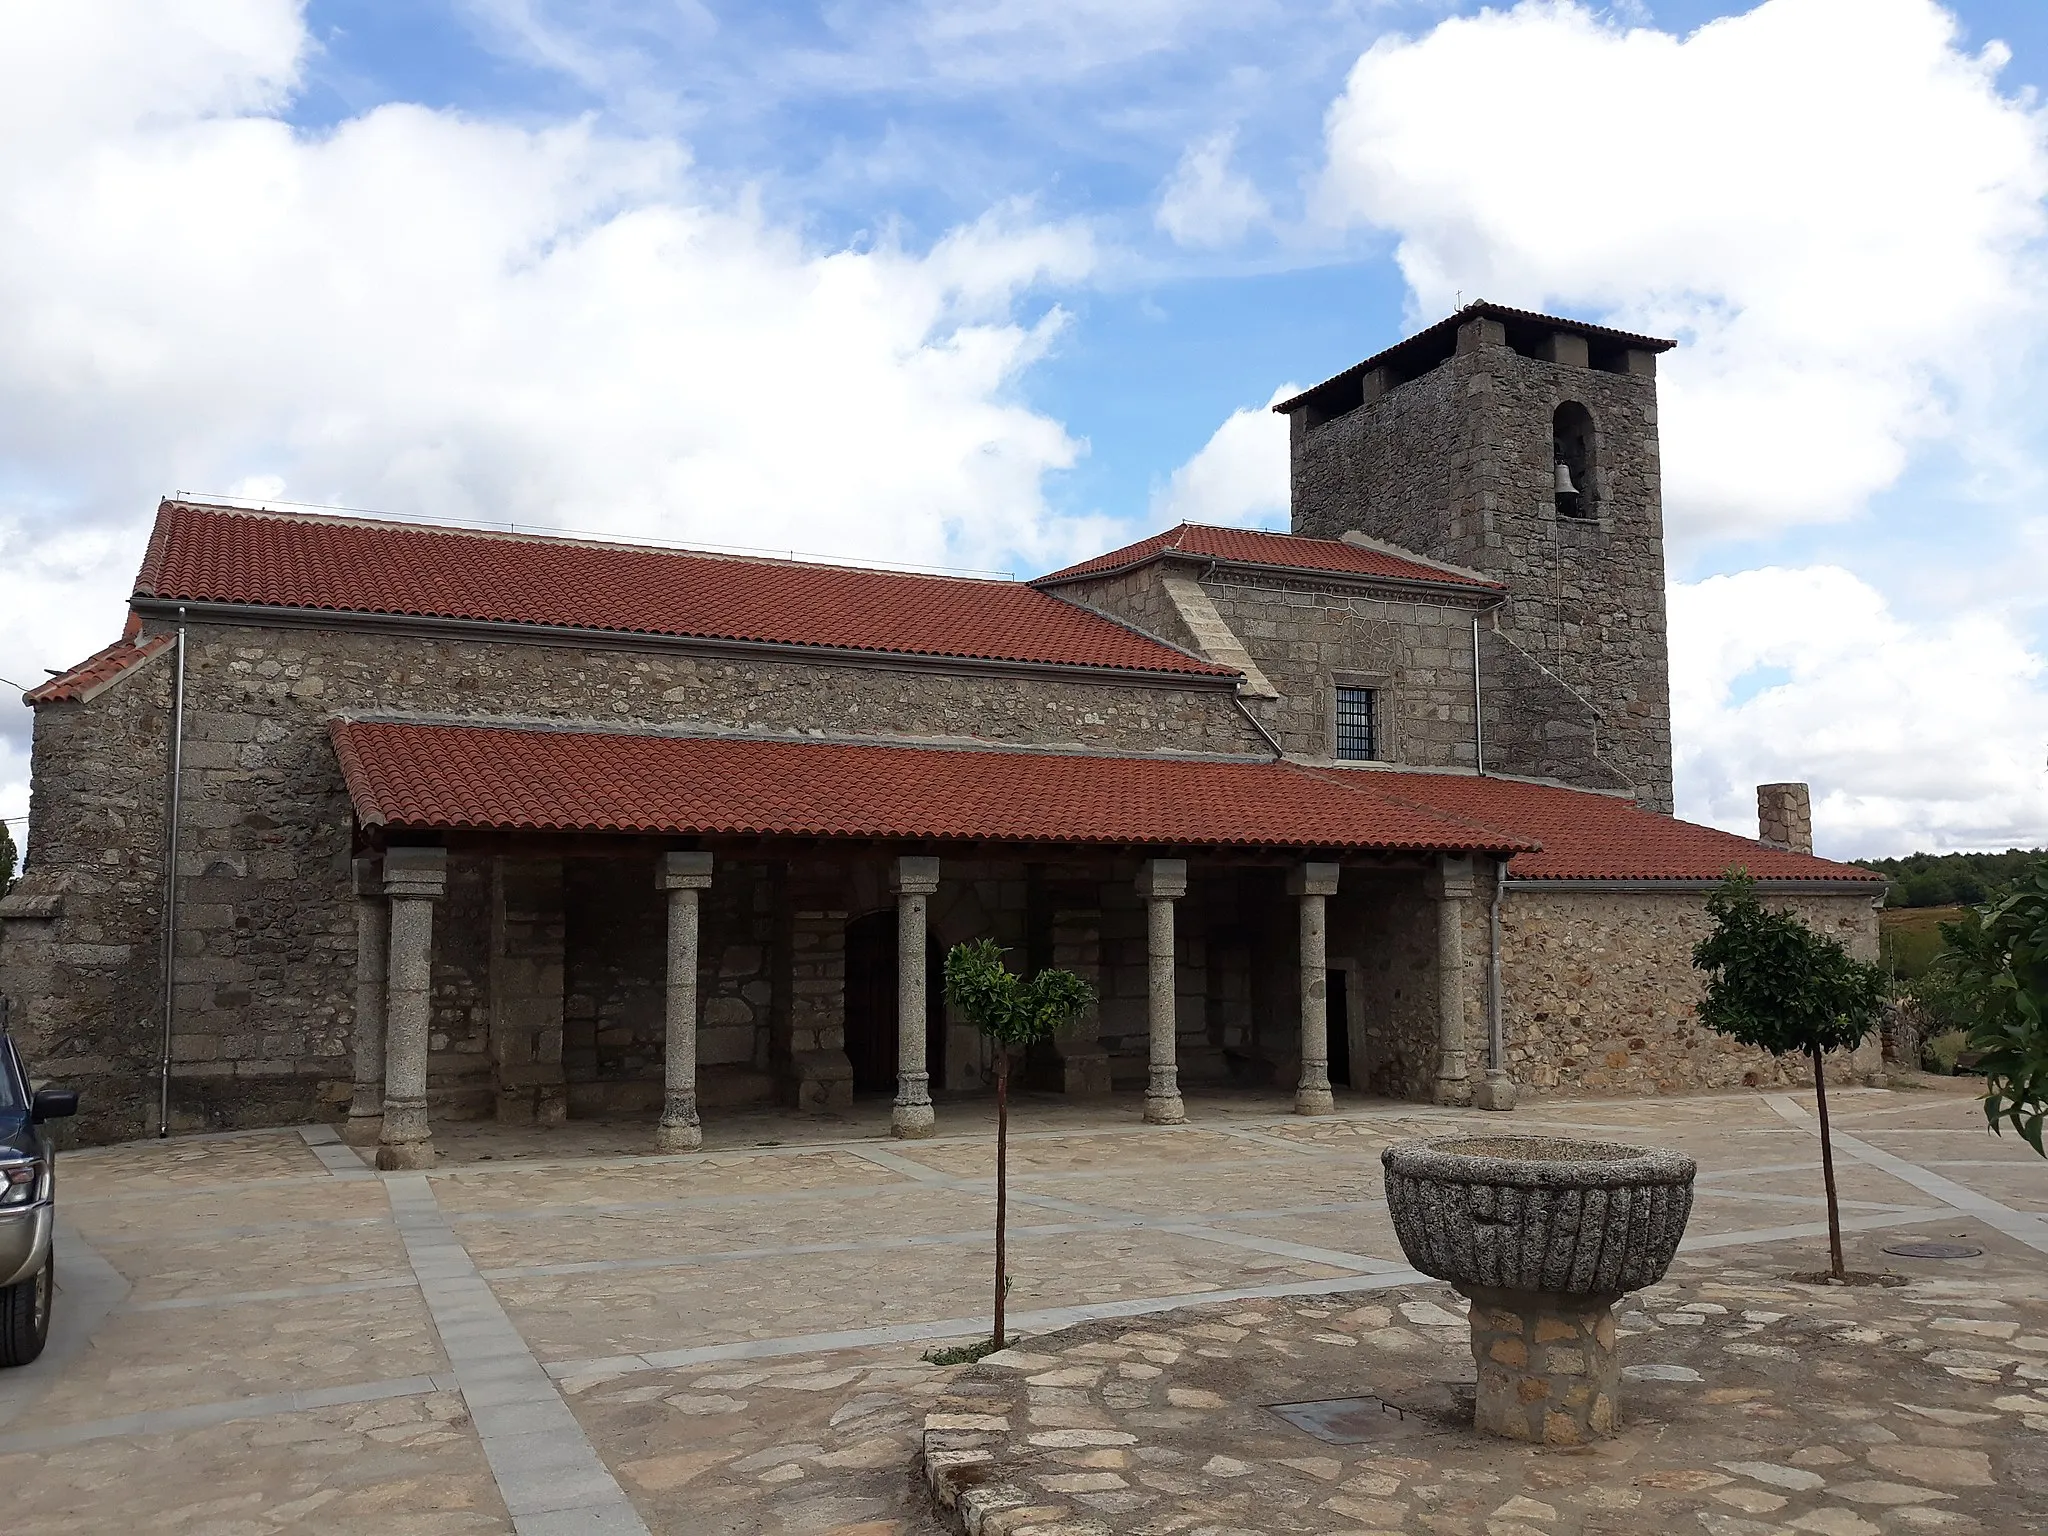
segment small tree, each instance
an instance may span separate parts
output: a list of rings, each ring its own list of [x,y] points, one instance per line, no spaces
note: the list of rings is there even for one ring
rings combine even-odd
[[[1815,933],[1791,913],[1766,910],[1756,896],[1755,882],[1741,869],[1732,869],[1705,905],[1716,927],[1694,950],[1693,964],[1710,975],[1700,1018],[1714,1030],[1781,1056],[1798,1051],[1811,1058],[1820,1130],[1833,1278],[1846,1280],[1825,1086],[1825,1052],[1853,1048],[1875,1027],[1886,997],[1886,981],[1880,968],[1853,959],[1836,939]]]
[[[1964,914],[1961,921],[1940,926],[1947,948],[1936,964],[1936,973],[1953,984],[1971,1024],[1967,1049],[1978,1053],[1977,1067],[1988,1080],[1983,1104],[1990,1127],[2000,1135],[2008,1122],[2037,1153],[2044,1156],[2044,1120],[2048,1120],[2048,859],[2042,859],[2021,874],[2008,893]]]
[[[5,822],[0,820],[0,896],[4,896],[13,885],[17,856],[16,846]]]
[[[1005,1348],[1007,1091],[1013,1050],[1025,1048],[1062,1028],[1095,998],[1089,983],[1070,972],[1047,967],[1027,982],[1003,966],[1003,949],[991,938],[956,944],[948,954],[945,971],[946,998],[995,1043],[998,1126],[995,1249],[995,1285],[991,1349]]]

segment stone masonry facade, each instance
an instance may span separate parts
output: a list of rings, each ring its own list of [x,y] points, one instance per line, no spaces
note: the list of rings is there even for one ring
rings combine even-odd
[[[186,620],[170,1099],[174,1127],[255,1125],[338,1115],[352,1097],[361,935],[382,835],[360,825],[329,731],[336,716],[1144,756],[1183,755],[1333,768],[1337,688],[1377,689],[1377,762],[1344,771],[1511,775],[1625,796],[1668,814],[1671,795],[1654,355],[1478,315],[1412,376],[1340,377],[1293,401],[1295,533],[1386,540],[1487,580],[1374,577],[1169,553],[1097,576],[1048,580],[1039,589],[1222,670],[1173,672],[622,634],[569,638],[542,627],[320,612],[194,611]],[[1029,1085],[1075,1093],[1144,1088],[1165,1034],[1185,1082],[1294,1088],[1323,992],[1332,1076],[1351,1091],[1405,1098],[1443,1096],[1445,1059],[1461,1045],[1472,1081],[1490,1066],[1496,868],[1482,857],[1454,896],[1434,853],[1347,856],[1323,914],[1325,976],[1305,989],[1301,856],[1249,850],[1191,855],[1113,844],[946,847],[925,907],[928,952],[991,935],[1028,968],[1063,964],[1096,985],[1098,1004],[1025,1064]],[[673,838],[452,831],[444,837],[425,1005],[428,1110],[547,1123],[569,1116],[651,1113],[665,1103],[675,910],[657,877]],[[175,650],[37,708],[28,870],[0,909],[0,986],[38,1073],[85,1090],[84,1132],[102,1139],[154,1131],[165,1018],[163,924]],[[878,1018],[874,937],[899,907],[900,846],[819,840],[719,845],[695,910],[696,1103],[842,1108],[862,1063],[896,1050],[898,1014]],[[1705,886],[1514,881],[1498,895],[1503,1067],[1524,1090],[1649,1093],[1783,1083],[1803,1071],[1714,1036],[1696,1021]],[[957,1093],[986,1085],[987,1044],[930,997],[931,1087]],[[1876,952],[1869,888],[1782,898],[1861,955]],[[1586,491],[1576,516],[1555,504],[1553,418],[1568,405],[1590,422],[1570,449]],[[1167,974],[1146,883],[1163,864],[1184,866]],[[1773,845],[1811,850],[1795,786],[1775,786]],[[171,611],[138,603],[136,644],[173,632]]]
[[[1135,751],[1175,746],[1242,754],[1264,746],[1225,691],[866,663],[831,664],[618,648],[453,641],[392,631],[192,624],[187,641],[176,1057],[180,1100],[195,1123],[271,1123],[303,1116],[338,1097],[347,1078],[356,946],[349,799],[326,732],[336,712],[398,708],[439,717],[554,718],[682,727],[977,740]],[[9,996],[33,997],[38,1070],[89,1086],[88,1127],[106,1134],[153,1123],[160,1016],[163,816],[168,778],[170,671],[161,655],[88,702],[47,705],[37,711],[37,761],[65,764],[34,779],[29,836],[33,861],[0,935],[0,967]],[[601,985],[571,975],[561,1049],[570,1069],[599,1060],[629,1078],[644,1064],[659,1098],[660,977],[643,960],[659,951],[654,891],[608,849],[599,863],[624,927],[572,906],[603,942],[578,963],[612,973]],[[437,929],[431,1072],[437,1102],[459,1108],[490,1100],[490,863],[455,852]],[[707,1015],[765,1032],[768,935],[749,931],[706,981]],[[571,1102],[628,1104],[634,1096],[571,1085]],[[734,1036],[715,1040],[706,1066],[739,1066]],[[713,922],[743,872],[714,883]],[[638,922],[640,951],[606,962]],[[765,1075],[771,1066],[766,1045],[745,1055]]]
[[[1574,725],[1594,725],[1598,756],[1653,809],[1671,810],[1671,753],[1655,355],[1634,349],[1614,357],[1609,368],[1592,367],[1585,348],[1531,347],[1553,358],[1517,350],[1501,322],[1481,315],[1458,327],[1455,355],[1413,379],[1367,382],[1368,399],[1325,420],[1313,402],[1291,412],[1293,529],[1328,538],[1353,530],[1502,579],[1510,592],[1490,628],[1498,640],[1496,668],[1548,677],[1580,702]],[[1554,498],[1553,417],[1567,403],[1584,407],[1594,428],[1589,517],[1562,516]]]

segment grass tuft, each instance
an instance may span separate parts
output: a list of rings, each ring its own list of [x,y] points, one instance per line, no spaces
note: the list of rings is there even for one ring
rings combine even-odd
[[[921,1358],[928,1363],[944,1366],[974,1363],[997,1351],[993,1337],[965,1346],[927,1351]]]

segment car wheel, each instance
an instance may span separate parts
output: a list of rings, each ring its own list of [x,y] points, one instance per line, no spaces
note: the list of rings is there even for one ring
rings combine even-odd
[[[40,1356],[47,1340],[54,1292],[54,1255],[52,1251],[37,1274],[0,1291],[0,1367],[26,1365]]]

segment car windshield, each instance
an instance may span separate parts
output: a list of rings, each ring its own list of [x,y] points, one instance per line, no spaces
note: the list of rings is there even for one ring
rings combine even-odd
[[[16,1080],[16,1061],[11,1046],[4,1037],[0,1037],[0,1111],[18,1109],[23,1105],[19,1095],[20,1086]]]

